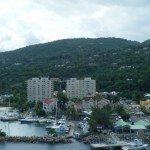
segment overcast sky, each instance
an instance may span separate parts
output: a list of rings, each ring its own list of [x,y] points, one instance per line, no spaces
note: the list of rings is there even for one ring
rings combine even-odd
[[[29,45],[48,42],[60,39],[72,38],[85,37],[95,38],[100,37],[115,37],[124,38],[130,40],[135,40],[141,42],[150,38],[150,0],[0,0],[0,51],[7,51],[12,50]]]

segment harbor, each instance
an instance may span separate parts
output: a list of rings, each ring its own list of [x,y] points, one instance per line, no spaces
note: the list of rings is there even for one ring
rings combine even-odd
[[[0,128],[4,131],[6,132],[7,136],[5,137],[1,137],[0,140],[1,143],[7,143],[9,146],[9,143],[16,143],[20,144],[24,143],[29,144],[33,144],[37,145],[38,143],[45,144],[55,145],[56,144],[63,144],[67,145],[78,141],[74,140],[75,136],[75,132],[80,130],[82,130],[77,127],[78,123],[73,121],[68,121],[67,123],[70,129],[68,133],[63,134],[61,133],[58,138],[54,137],[51,137],[51,135],[48,135],[48,133],[45,127],[46,127],[46,123],[42,122],[33,122],[31,123],[27,122],[23,123],[19,120],[15,121],[0,121]],[[98,136],[94,135],[88,136],[80,139],[81,144],[82,143],[86,143],[86,144],[88,147],[88,149],[108,149],[115,148],[113,149],[120,148],[125,146],[129,146],[129,142],[122,141],[126,138],[124,138],[120,136],[120,141],[117,141],[117,143],[109,143],[105,135],[99,134]],[[133,138],[134,137],[128,136],[126,136],[127,139],[131,141]],[[86,137],[86,141],[85,139]]]

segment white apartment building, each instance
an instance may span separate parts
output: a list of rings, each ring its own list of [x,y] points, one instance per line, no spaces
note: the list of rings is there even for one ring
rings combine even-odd
[[[27,81],[27,97],[28,101],[33,101],[37,102],[38,101],[42,101],[47,98],[53,97],[54,88],[54,84],[53,81],[49,80],[49,78],[45,78],[41,77],[43,78],[32,78],[32,79]]]
[[[92,80],[89,76],[89,78],[84,78],[84,80],[77,80],[77,78],[72,78],[69,80],[67,80],[66,90],[67,96],[67,97],[72,99],[73,98],[78,98],[82,99],[83,97],[92,96],[92,97],[95,96],[96,92],[96,80]]]

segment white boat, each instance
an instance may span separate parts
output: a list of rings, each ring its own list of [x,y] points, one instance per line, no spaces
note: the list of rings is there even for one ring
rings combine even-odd
[[[66,121],[59,120],[57,123],[56,121],[51,124],[47,125],[46,128],[47,129],[53,129],[57,132],[65,132],[65,133],[69,132],[69,127],[67,125]]]
[[[18,120],[19,115],[18,114],[18,113],[11,111],[13,112],[6,112],[8,113],[4,112],[6,113],[1,117],[1,121],[14,121]]]
[[[64,116],[62,116],[62,118],[58,120],[57,119],[57,100],[56,103],[56,109],[55,116],[55,120],[48,125],[47,124],[45,128],[48,129],[54,129],[56,132],[67,133],[69,132],[69,127],[67,125],[66,121],[66,117]]]
[[[22,123],[30,123],[37,122],[39,120],[37,118],[29,117],[25,117],[27,118],[20,119],[18,120]]]
[[[46,126],[46,129],[53,129],[57,132],[61,132],[68,133],[69,131],[69,127],[68,127],[65,125],[59,124],[61,125],[55,124],[54,125],[48,126]]]
[[[18,120],[22,123],[29,123],[38,122],[38,118],[37,117],[33,117],[31,111],[28,116],[22,119],[20,119]]]
[[[129,144],[129,146],[124,146],[123,145],[122,150],[144,150],[148,145],[149,144],[144,144],[142,140],[143,139],[135,139],[134,141]]]
[[[51,119],[43,118],[39,118],[38,121],[40,123],[50,123],[54,121]]]

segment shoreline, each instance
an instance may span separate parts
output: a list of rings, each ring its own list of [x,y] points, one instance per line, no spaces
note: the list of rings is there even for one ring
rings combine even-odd
[[[108,141],[113,139],[107,135],[103,136],[105,135],[98,134],[100,135],[90,135],[86,137],[84,137],[80,139],[83,143],[87,144],[96,143],[108,142]],[[128,142],[132,141],[136,138],[143,139],[144,143],[150,144],[150,133],[149,135],[145,135],[141,137],[142,136],[132,135],[128,135],[130,134],[124,135],[126,134],[122,135],[116,134],[115,139],[119,141],[128,141]]]

